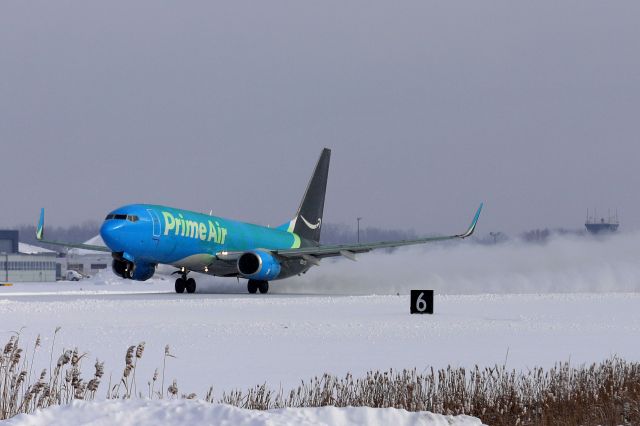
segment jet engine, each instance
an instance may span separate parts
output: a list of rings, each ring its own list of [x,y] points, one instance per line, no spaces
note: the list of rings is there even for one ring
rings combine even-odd
[[[142,263],[140,262],[135,263],[122,259],[114,259],[112,263],[112,269],[115,274],[126,279],[131,279],[139,281],[145,281],[153,276],[155,272],[155,264]]]
[[[242,276],[249,279],[261,281],[267,281],[277,278],[281,270],[281,266],[271,253],[261,250],[254,250],[243,253],[237,261],[237,269]]]

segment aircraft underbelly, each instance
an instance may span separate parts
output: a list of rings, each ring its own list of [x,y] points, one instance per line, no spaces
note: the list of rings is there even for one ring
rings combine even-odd
[[[238,275],[238,271],[235,262],[215,260],[208,268],[208,274],[212,275],[225,277],[236,276]]]
[[[205,272],[205,267],[207,267],[215,260],[215,256],[210,254],[201,254],[194,254],[170,263],[174,266],[179,267],[184,267],[192,271],[199,272]]]
[[[185,257],[170,264],[178,268],[184,267],[189,270],[195,272],[204,273],[216,276],[238,276],[237,266],[235,261],[225,261],[217,259],[215,255],[205,254],[196,254]],[[281,263],[282,269],[280,275],[275,279],[282,279],[304,273],[310,268],[310,265],[299,259],[289,259]]]

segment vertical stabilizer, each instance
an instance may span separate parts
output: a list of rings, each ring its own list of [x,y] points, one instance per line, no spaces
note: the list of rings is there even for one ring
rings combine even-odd
[[[319,242],[321,229],[323,212],[327,182],[331,152],[329,148],[324,148],[317,163],[316,167],[307,187],[299,208],[295,217],[289,224],[287,231],[295,233],[302,238],[313,241]]]

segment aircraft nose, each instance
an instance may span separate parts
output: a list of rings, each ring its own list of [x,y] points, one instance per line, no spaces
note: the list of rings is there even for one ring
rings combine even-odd
[[[106,220],[102,225],[100,229],[100,234],[102,238],[105,243],[111,250],[115,252],[124,251],[124,235],[123,228],[126,224],[122,221],[116,220]]]

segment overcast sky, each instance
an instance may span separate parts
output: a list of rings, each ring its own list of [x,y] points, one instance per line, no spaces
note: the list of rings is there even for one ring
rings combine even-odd
[[[126,203],[160,203],[263,224],[282,224],[294,214],[321,149],[326,146],[333,150],[324,221],[355,224],[355,217],[364,216],[362,224],[427,232],[453,232],[466,227],[480,201],[487,203],[478,231],[519,231],[546,226],[582,227],[587,208],[618,209],[624,229],[640,229],[640,1],[433,2],[417,1],[166,2],[154,1],[1,2],[0,12],[0,227],[36,222],[39,207],[46,206],[48,225],[69,225],[90,219],[101,220],[109,210]]]

